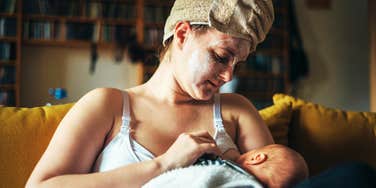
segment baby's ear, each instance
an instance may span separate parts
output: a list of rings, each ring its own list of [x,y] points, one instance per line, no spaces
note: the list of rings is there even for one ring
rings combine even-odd
[[[245,164],[248,165],[257,165],[262,163],[267,160],[267,156],[266,154],[261,152],[258,152],[254,154],[255,155],[250,156],[245,160]]]

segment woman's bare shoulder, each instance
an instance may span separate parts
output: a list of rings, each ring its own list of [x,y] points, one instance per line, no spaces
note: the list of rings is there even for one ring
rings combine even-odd
[[[122,112],[122,103],[123,97],[121,90],[113,88],[97,88],[88,92],[78,100],[72,108],[68,113],[65,119],[72,120],[68,122],[72,122],[86,119],[87,115],[85,114],[90,114],[92,117],[87,120],[99,118],[103,120],[107,119],[107,121],[111,121]],[[112,127],[107,127],[110,129]]]
[[[76,104],[77,105],[83,105],[87,107],[103,107],[98,109],[108,110],[115,107],[119,105],[119,103],[121,104],[123,96],[122,94],[122,90],[114,88],[96,88],[86,93]]]
[[[230,111],[237,114],[247,112],[254,112],[256,109],[252,103],[245,97],[239,94],[235,93],[223,93],[225,94],[221,94],[221,102],[222,110],[225,111]]]

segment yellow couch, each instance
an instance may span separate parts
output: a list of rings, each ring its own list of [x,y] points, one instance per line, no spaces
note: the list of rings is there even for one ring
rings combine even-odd
[[[310,169],[311,176],[335,164],[346,161],[362,161],[367,163],[376,168],[376,113],[356,112],[349,112],[323,107],[323,106],[311,103],[282,94],[278,94],[273,97],[274,105],[259,111],[271,131],[274,138],[277,143],[288,145],[301,153],[306,160]],[[33,168],[45,149],[52,135],[60,121],[73,104],[66,104],[47,107],[26,108],[0,107],[0,187],[13,188],[24,187],[25,183]]]

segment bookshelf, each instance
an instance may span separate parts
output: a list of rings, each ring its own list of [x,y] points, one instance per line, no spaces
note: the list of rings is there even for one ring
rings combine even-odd
[[[14,106],[19,105],[20,101],[20,73],[21,51],[21,21],[22,13],[20,9],[22,1],[10,0],[0,1],[0,106]]]
[[[0,2],[0,106],[20,106],[20,84],[21,50],[24,45],[41,46],[59,46],[81,48],[91,48],[94,44],[100,48],[115,48],[119,46],[119,43],[123,43],[131,37],[136,36],[139,43],[142,38],[135,33],[140,33],[143,28],[143,21],[140,13],[143,9],[143,0],[67,0],[63,1],[57,0],[5,0]]]
[[[169,14],[171,7],[173,6],[174,0],[143,0],[143,10],[142,14],[143,22],[143,31],[141,43],[143,44],[143,48],[145,51],[145,57],[140,70],[139,82],[140,84],[145,82],[152,76],[156,69],[159,61],[158,56],[158,50],[161,46],[163,37],[164,24]]]
[[[23,43],[30,45],[48,45],[82,47],[89,47],[92,43],[106,47],[114,45],[115,41],[126,38],[130,35],[136,33],[136,17],[137,4],[132,1],[120,0],[74,0],[65,1],[43,0],[37,1],[28,1],[24,4],[23,9],[24,14],[23,19]]]

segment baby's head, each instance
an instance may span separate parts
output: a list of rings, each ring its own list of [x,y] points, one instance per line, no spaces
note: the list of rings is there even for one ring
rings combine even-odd
[[[274,145],[269,145],[256,149],[250,151],[242,155],[238,158],[237,163],[241,165],[244,169],[253,175],[268,187],[291,187],[304,179],[308,177],[308,169],[305,161],[301,155],[293,150],[283,145],[273,144]]]

